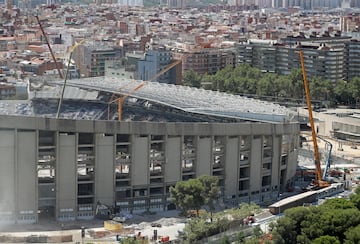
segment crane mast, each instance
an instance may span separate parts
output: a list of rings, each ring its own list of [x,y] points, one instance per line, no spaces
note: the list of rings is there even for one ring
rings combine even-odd
[[[122,106],[125,99],[132,94],[138,90],[145,85],[145,82],[143,82],[141,83],[128,93],[124,95],[119,98],[113,100],[109,102],[108,103],[108,120],[110,120],[110,107],[111,103],[117,102],[118,104],[118,121],[122,121]]]
[[[45,32],[38,16],[36,15],[35,17],[37,21],[41,31],[45,39],[46,43],[48,47],[53,60],[57,69],[59,75],[61,79],[63,79],[63,75],[61,71],[60,70],[59,64],[58,63],[55,57],[52,49],[50,45],[49,41]]]
[[[304,61],[303,53],[300,49],[299,53],[300,61],[302,70],[304,86],[305,90],[307,106],[308,110],[311,129],[314,149],[314,155],[316,170],[316,178],[314,182],[313,182],[315,186],[319,188],[323,188],[329,186],[330,184],[322,178],[321,174],[321,170],[320,159],[317,141],[312,110],[311,104],[310,93],[307,79]]]

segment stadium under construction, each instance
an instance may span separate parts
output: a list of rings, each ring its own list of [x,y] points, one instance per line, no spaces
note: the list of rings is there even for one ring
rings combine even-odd
[[[43,216],[50,216],[58,220],[90,219],[94,217],[96,204],[100,202],[114,207],[119,211],[125,212],[162,211],[176,208],[170,199],[169,188],[182,180],[187,180],[205,174],[219,177],[223,204],[231,205],[251,201],[259,203],[277,199],[278,195],[292,184],[297,164],[297,148],[299,144],[299,124],[293,121],[290,111],[278,105],[244,97],[200,89],[152,82],[128,81],[101,77],[68,81],[60,111],[58,107],[63,82],[49,82],[45,84],[29,84],[29,101],[0,101],[0,153],[1,157],[0,186],[0,222],[15,223],[35,223]]]

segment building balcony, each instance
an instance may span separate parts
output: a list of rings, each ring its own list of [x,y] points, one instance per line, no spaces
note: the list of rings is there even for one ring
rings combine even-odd
[[[94,181],[95,175],[93,174],[81,175],[83,174],[78,174],[78,182],[87,183],[95,182]]]
[[[240,160],[240,165],[242,166],[249,165],[249,160]]]
[[[90,198],[94,197],[94,193],[91,191],[79,191],[78,194],[78,198]]]
[[[164,160],[165,156],[164,152],[151,152],[149,156],[150,158],[150,160]]]
[[[155,171],[150,171],[150,179],[161,178],[159,177],[164,177],[163,174],[164,173],[160,170],[161,171],[157,170]]]
[[[117,155],[115,159],[116,163],[119,164],[126,164],[131,163],[131,157],[130,155],[124,156],[126,155],[119,156]]]
[[[120,188],[129,187],[131,186],[131,182],[129,178],[128,180],[116,180],[115,187],[116,188]]]
[[[38,184],[41,185],[54,184],[55,182],[55,176],[51,177],[50,176],[46,177],[38,177]]]
[[[238,192],[238,196],[239,198],[248,196],[249,194],[249,189],[245,189],[247,190],[242,190]]]
[[[52,164],[56,161],[55,157],[46,155],[46,156],[39,157],[38,160],[38,164]]]
[[[49,149],[53,149],[57,146],[49,144],[47,145],[39,145],[38,149],[39,147],[39,150]],[[40,150],[39,154],[40,156],[41,152]]]
[[[125,180],[129,180],[131,178],[131,174],[129,173],[116,173],[115,176],[117,181]]]
[[[272,159],[272,157],[270,156],[265,157],[263,159],[263,163],[271,163]]]
[[[79,163],[83,163],[87,164],[92,163],[95,161],[95,157],[94,155],[86,154],[79,154],[77,158],[77,160]]]
[[[84,141],[83,145],[81,142],[79,142],[78,147],[79,154],[82,153],[91,154],[92,152],[92,148],[95,146],[94,143],[85,143]]]
[[[195,169],[195,167],[191,166],[189,167],[182,167],[182,172],[184,173],[193,172]]]
[[[195,150],[190,150],[186,151],[183,151],[183,158],[186,159],[184,158],[189,159],[194,159],[196,158],[196,154]]]
[[[213,166],[213,171],[222,171],[224,168],[224,164],[222,163],[214,163]]]
[[[262,169],[262,174],[263,176],[267,175],[271,175],[271,169],[263,168]]]
[[[44,158],[55,158],[55,146],[42,146],[41,149],[39,145],[39,150],[38,155],[39,159]]]

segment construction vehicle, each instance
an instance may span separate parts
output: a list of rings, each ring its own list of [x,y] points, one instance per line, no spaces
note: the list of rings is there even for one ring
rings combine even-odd
[[[323,179],[329,181],[328,177],[330,176],[333,177],[335,176],[333,175],[338,173],[334,170],[330,170],[331,163],[332,159],[331,157],[332,151],[333,146],[331,142],[319,136],[316,137],[321,140],[325,143],[325,150],[327,149],[328,151],[324,170],[322,176]],[[307,140],[305,137],[301,136],[300,137],[301,142],[311,142],[311,140]],[[307,170],[305,174],[307,173],[315,175],[315,171],[309,170]],[[337,178],[339,178],[338,176]]]
[[[95,215],[96,218],[106,220],[110,220],[114,218],[115,217],[113,208],[109,206],[98,201],[96,206]]]
[[[325,148],[328,147],[328,153],[326,161],[325,166],[322,177],[324,180],[328,181],[329,171],[331,163],[331,160],[332,146],[333,148],[332,143],[331,143],[327,140],[323,139],[325,138],[317,137],[320,139],[325,142],[326,146]]]
[[[243,219],[243,224],[246,225],[250,225],[254,223],[255,223],[255,218],[253,214],[249,216],[247,216],[247,217]]]
[[[315,178],[309,188],[309,190],[312,190],[324,188],[330,186],[330,184],[321,174],[321,169],[319,152],[318,148],[316,132],[315,129],[313,116],[311,104],[310,94],[306,73],[303,53],[300,49],[299,56],[302,70],[304,86],[305,90],[307,106],[309,115],[309,119],[311,128],[312,136],[314,151],[314,156],[316,169],[315,174]],[[324,176],[326,172],[327,174],[327,170],[328,169],[324,170]],[[331,154],[331,149],[330,152]]]

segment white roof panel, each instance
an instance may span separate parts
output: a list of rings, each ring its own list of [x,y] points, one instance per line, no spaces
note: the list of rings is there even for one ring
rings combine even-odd
[[[186,111],[194,113],[214,115],[259,121],[278,122],[282,122],[291,120],[290,110],[277,104],[266,102],[259,100],[230,94],[184,86],[152,82],[146,82],[142,81],[117,79],[114,77],[94,77],[90,78],[76,79],[67,81],[67,86],[76,87],[89,90],[98,91],[105,91],[124,95],[128,94],[133,97],[158,103],[177,108]],[[53,84],[62,85],[64,81],[49,81],[48,84]],[[146,85],[135,91],[136,87],[143,83]],[[79,99],[84,97],[78,93]]]

